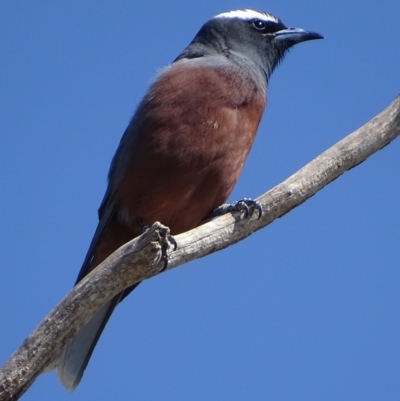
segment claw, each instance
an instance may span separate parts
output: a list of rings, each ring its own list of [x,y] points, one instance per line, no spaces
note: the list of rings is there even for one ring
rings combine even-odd
[[[168,265],[168,249],[169,247],[168,242],[166,242],[162,245],[161,252],[161,259],[163,263],[163,268],[162,266],[161,272],[165,271]]]
[[[169,252],[168,252],[171,247],[171,243],[172,245],[172,251],[175,251],[177,248],[177,242],[174,237],[168,234],[167,239],[162,246],[161,251],[161,260],[163,261],[164,265],[160,272],[162,272],[166,270],[168,266]]]
[[[171,235],[168,236],[168,241],[173,244],[173,250],[174,252],[177,248],[177,242],[173,236]]]
[[[262,215],[262,208],[260,204],[256,201],[249,198],[244,198],[243,200],[237,201],[230,204],[224,204],[220,206],[212,212],[210,217],[214,217],[223,215],[227,213],[236,211],[243,212],[245,218],[251,218],[256,209],[258,213],[258,220]]]

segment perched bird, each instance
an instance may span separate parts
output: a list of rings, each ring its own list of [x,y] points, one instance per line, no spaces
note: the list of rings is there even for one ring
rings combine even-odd
[[[77,279],[79,281],[119,247],[142,233],[144,227],[159,221],[170,228],[172,235],[184,232],[199,225],[216,209],[226,201],[238,179],[255,137],[266,104],[267,86],[270,76],[289,48],[301,42],[322,38],[321,34],[285,26],[281,20],[270,14],[247,9],[222,13],[206,22],[192,41],[173,62],[160,73],[140,103],[121,140],[110,167],[107,190],[99,209],[99,223]],[[79,383],[102,331],[116,305],[137,285],[127,289],[103,306],[64,349],[53,365],[57,367],[59,379],[66,388],[72,391]]]

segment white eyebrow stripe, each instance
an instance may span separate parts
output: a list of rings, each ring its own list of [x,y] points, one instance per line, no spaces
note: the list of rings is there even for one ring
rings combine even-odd
[[[246,9],[242,10],[236,10],[222,13],[215,16],[214,18],[238,18],[246,20],[256,19],[260,19],[267,22],[274,22],[278,23],[279,21],[277,18],[270,14],[266,13],[264,13],[249,9]]]

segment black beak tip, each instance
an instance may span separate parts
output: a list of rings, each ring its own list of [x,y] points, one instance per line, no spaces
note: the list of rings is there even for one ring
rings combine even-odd
[[[324,39],[324,36],[318,33],[314,32],[313,31],[314,38],[312,39]]]

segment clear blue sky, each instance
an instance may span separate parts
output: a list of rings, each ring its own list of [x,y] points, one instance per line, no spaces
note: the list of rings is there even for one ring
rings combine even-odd
[[[327,39],[298,45],[271,78],[267,110],[244,172],[231,198],[257,197],[381,111],[400,93],[399,4],[392,0],[370,1],[272,0],[268,2],[227,0],[205,1],[46,1],[2,1],[0,5],[0,134],[1,198],[0,363],[4,362],[72,286],[97,223],[97,209],[105,190],[107,169],[120,138],[136,106],[158,70],[173,60],[208,18],[220,12],[241,8],[252,8],[275,13],[288,25],[322,32]],[[238,245],[147,281],[118,308],[101,339],[80,386],[71,396],[63,389],[53,373],[39,378],[23,400],[234,400],[315,401],[400,400],[400,223],[399,202],[400,140],[396,141],[346,174],[298,208]]]

